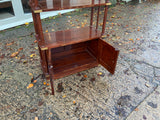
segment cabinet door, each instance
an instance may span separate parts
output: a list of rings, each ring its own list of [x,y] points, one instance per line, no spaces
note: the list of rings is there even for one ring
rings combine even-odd
[[[116,49],[112,46],[106,42],[101,39],[99,39],[98,42],[98,47],[99,55],[98,60],[99,58],[99,63],[104,67],[112,74],[114,74],[115,70],[118,57],[119,53],[119,50]]]

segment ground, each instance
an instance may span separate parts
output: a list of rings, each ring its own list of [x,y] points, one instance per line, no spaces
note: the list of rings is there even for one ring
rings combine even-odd
[[[21,120],[25,119],[30,120],[47,120],[45,119],[55,120],[121,120],[125,119],[130,120],[144,120],[148,119],[156,120],[160,119],[160,102],[159,104],[160,96],[160,16],[160,2],[156,1],[144,2],[139,5],[137,0],[136,2],[120,5],[110,7],[108,11],[108,17],[106,23],[106,32],[103,38],[104,40],[120,50],[116,71],[114,75],[109,74],[107,70],[100,66],[75,74],[59,79],[55,80],[55,87],[57,90],[57,85],[61,82],[64,89],[60,92],[56,91],[54,96],[51,95],[51,89],[49,85],[45,83],[46,81],[42,76],[41,66],[39,60],[39,54],[37,48],[37,44],[35,40],[33,23],[20,26],[0,32],[0,99],[0,120]],[[80,9],[73,12],[42,20],[44,32],[54,31],[76,27],[78,26],[83,27],[88,25],[90,20],[89,13],[90,15],[89,9]],[[32,78],[36,80],[33,87],[27,89],[27,87],[31,82]],[[101,71],[102,75],[98,75]]]

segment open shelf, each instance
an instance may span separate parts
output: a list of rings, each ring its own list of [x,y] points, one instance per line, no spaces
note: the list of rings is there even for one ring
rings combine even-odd
[[[101,32],[96,30],[95,28],[91,27],[85,27],[83,28],[74,28],[69,30],[53,32],[49,33],[44,33],[44,37],[45,43],[41,42],[39,42],[40,48],[45,48],[47,47],[54,48],[62,46],[71,45],[69,44],[74,44],[90,40],[97,39],[101,37]]]
[[[32,7],[32,2],[31,4],[30,2],[30,6],[31,6],[34,12],[34,10],[42,10],[43,12],[47,11],[58,10],[70,9],[81,8],[92,7],[106,5],[110,5],[110,3],[108,4],[104,1],[106,0],[40,0],[42,1],[38,1],[38,8],[37,8]]]
[[[80,43],[73,45],[69,45],[64,47],[60,47],[58,48],[52,49],[52,57],[53,73],[54,71],[53,76],[54,74],[53,78],[56,79],[72,74],[82,71],[87,69],[92,68],[98,65],[98,60],[97,62],[96,56],[95,58],[87,48],[87,46],[88,42],[82,42],[84,43]]]

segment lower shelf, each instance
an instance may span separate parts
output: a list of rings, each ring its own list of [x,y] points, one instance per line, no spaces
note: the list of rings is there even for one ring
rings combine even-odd
[[[56,79],[66,76],[82,71],[88,69],[92,68],[98,65],[98,63],[95,57],[92,56],[89,51],[85,50],[81,50],[83,51],[80,51],[73,53],[69,55],[65,55],[56,57],[52,56],[54,58],[52,62],[53,62],[54,70],[53,68],[54,75],[54,79]]]

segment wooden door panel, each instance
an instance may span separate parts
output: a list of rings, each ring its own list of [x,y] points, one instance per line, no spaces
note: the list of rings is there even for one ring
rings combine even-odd
[[[106,42],[101,39],[100,38],[98,42],[99,56],[99,63],[104,67],[112,74],[114,74],[115,70],[118,57],[119,53],[119,50],[116,49],[112,46]]]

